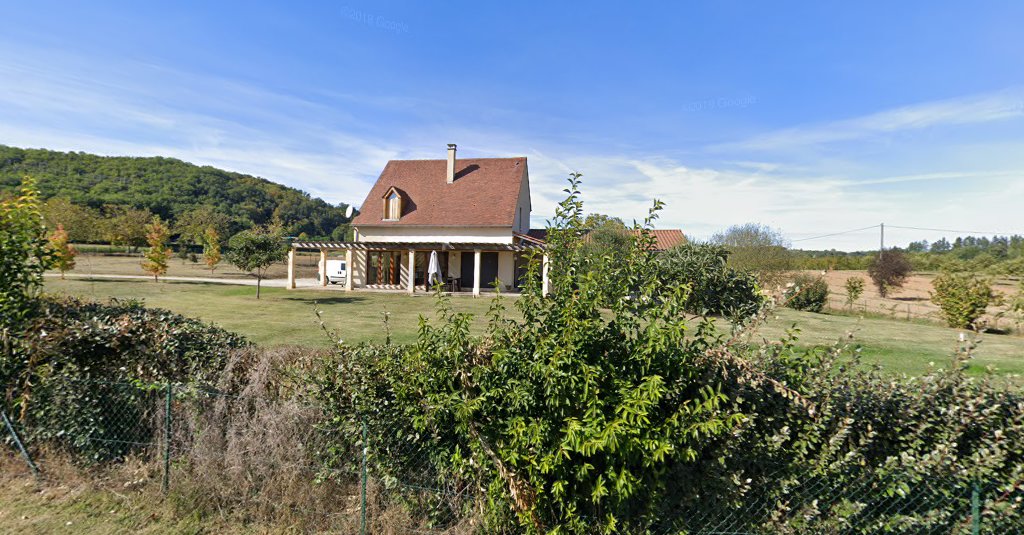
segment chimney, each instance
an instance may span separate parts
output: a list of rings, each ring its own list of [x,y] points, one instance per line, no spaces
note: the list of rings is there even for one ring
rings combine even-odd
[[[448,144],[447,157],[447,183],[450,184],[454,183],[455,173],[456,152],[457,148],[456,144]]]

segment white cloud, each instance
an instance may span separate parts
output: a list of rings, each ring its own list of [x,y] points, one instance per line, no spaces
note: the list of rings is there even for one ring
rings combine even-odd
[[[754,136],[746,140],[718,145],[713,149],[724,150],[767,151],[798,148],[868,138],[876,135],[941,126],[955,126],[989,122],[1024,117],[1024,90],[1015,89],[998,92],[930,102],[906,106],[851,119],[787,128]]]

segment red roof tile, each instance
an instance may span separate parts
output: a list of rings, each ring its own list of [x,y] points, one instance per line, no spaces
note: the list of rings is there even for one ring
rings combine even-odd
[[[403,226],[412,225],[435,226],[513,226],[522,180],[526,177],[527,159],[523,157],[510,158],[481,158],[457,160],[454,184],[447,184],[447,160],[390,160],[363,203],[359,214],[351,222],[357,226]],[[403,197],[403,213],[398,221],[383,221],[383,197],[391,187],[395,187]]]

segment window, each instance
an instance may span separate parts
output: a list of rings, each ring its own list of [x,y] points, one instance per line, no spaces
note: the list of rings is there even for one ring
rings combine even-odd
[[[393,191],[385,197],[385,220],[399,220],[401,215],[401,210],[402,198],[397,192]]]

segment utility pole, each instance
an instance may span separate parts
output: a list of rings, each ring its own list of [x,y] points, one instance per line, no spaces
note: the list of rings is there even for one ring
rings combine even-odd
[[[884,223],[880,223],[880,247],[879,258],[881,259],[882,255],[884,251]]]

